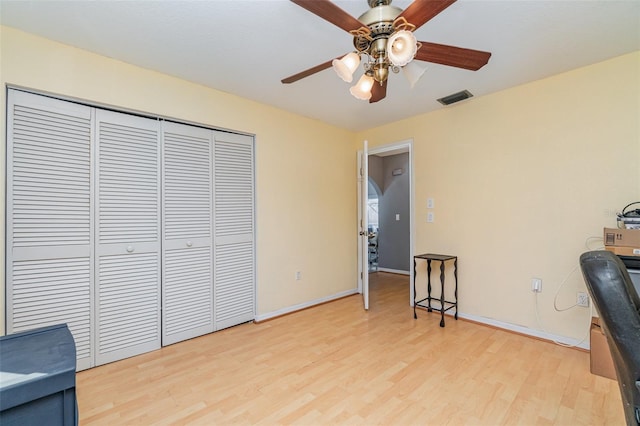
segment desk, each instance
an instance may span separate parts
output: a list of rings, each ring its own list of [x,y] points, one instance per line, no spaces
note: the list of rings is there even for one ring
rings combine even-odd
[[[414,296],[414,319],[417,319],[416,308],[418,306],[426,308],[428,312],[436,311],[441,313],[440,327],[445,327],[444,313],[450,309],[455,308],[455,319],[458,320],[457,303],[457,256],[437,254],[422,254],[414,256],[413,266],[414,268],[413,282]],[[416,265],[418,259],[423,259],[427,261],[427,297],[420,300],[416,300]],[[453,260],[455,284],[454,293],[455,301],[448,301],[444,299],[445,273],[445,262]],[[441,294],[439,299],[430,297],[432,288],[431,283],[431,261],[440,261],[440,267]],[[432,299],[440,302],[440,308],[436,308],[431,306]],[[427,306],[419,304],[427,300]]]

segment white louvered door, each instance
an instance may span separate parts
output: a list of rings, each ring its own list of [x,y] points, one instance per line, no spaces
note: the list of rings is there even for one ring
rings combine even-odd
[[[173,123],[165,122],[163,128],[163,275],[162,344],[168,345],[214,331],[213,318],[213,275],[212,168],[213,134],[211,130]]]
[[[176,342],[255,319],[254,170],[253,138],[124,114],[10,89],[7,98],[7,189],[6,258],[7,334],[67,322],[76,343],[78,371],[139,354]]]
[[[159,123],[155,120],[102,110],[96,110],[96,146],[97,156],[96,190],[97,194],[96,219],[96,320],[97,326],[95,342],[97,365],[157,349],[161,347],[160,294],[160,138]]]
[[[91,332],[92,328],[92,290],[91,143],[91,108],[84,106],[18,91],[10,90],[8,94],[7,123],[7,233],[6,238],[7,334],[55,324],[67,323],[76,343],[77,363],[78,370],[89,368],[92,364]]]
[[[220,132],[214,132],[214,155],[214,230],[214,299],[215,329],[217,330],[253,320],[255,316],[255,271],[254,238],[254,170],[253,137]]]

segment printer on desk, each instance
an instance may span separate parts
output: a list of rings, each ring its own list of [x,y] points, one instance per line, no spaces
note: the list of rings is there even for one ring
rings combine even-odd
[[[640,229],[640,208],[630,209],[631,206],[638,205],[640,206],[640,201],[629,204],[623,208],[621,212],[617,214],[618,228],[625,229]]]

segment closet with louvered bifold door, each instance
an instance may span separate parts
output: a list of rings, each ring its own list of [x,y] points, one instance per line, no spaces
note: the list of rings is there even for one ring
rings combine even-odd
[[[221,132],[215,132],[214,136],[215,156],[214,168],[215,182],[214,190],[215,198],[215,255],[214,300],[215,326],[217,330],[252,320],[254,316],[255,283],[254,224],[254,163],[253,138],[248,136]]]
[[[213,131],[206,129],[174,123],[164,122],[163,127],[163,202],[164,206],[163,271],[163,345],[170,344],[214,331],[213,314],[213,181],[212,177],[213,147]]]
[[[49,325],[67,323],[74,337],[79,370],[129,357],[254,319],[255,312],[254,183],[253,137],[111,111],[10,88],[7,100],[7,187],[6,290],[7,334]]]
[[[161,212],[160,175],[160,130],[158,121],[140,117],[97,109],[96,114],[96,228],[96,364],[98,365],[161,348],[161,323],[160,216]]]
[[[7,101],[7,131],[6,276],[6,334],[67,322],[76,343],[77,369],[86,369],[93,365],[94,348],[92,343],[94,322],[93,252],[92,175],[92,108],[19,91],[9,90]]]

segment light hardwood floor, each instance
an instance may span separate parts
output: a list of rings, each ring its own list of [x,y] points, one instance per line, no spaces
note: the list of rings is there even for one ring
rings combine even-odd
[[[514,425],[624,425],[624,418],[616,381],[590,374],[588,353],[468,322],[447,317],[446,328],[440,328],[437,314],[420,310],[415,321],[409,304],[408,277],[383,273],[371,274],[371,311],[364,313],[359,294],[259,324],[249,323],[177,344],[143,355],[78,373],[77,391],[81,425],[171,424],[218,425],[232,424],[371,425],[449,424]]]

